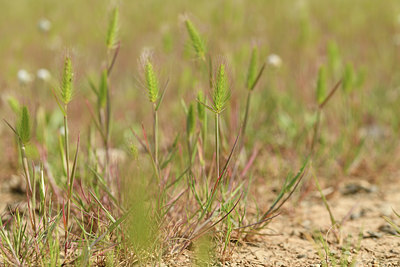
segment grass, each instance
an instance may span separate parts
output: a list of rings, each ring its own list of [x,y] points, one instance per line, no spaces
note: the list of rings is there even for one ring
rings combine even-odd
[[[400,29],[395,20],[400,5],[395,1],[377,4],[372,1],[333,1],[329,6],[321,1],[306,1],[302,4],[288,1],[255,1],[250,5],[241,1],[203,2],[182,1],[166,6],[159,1],[113,5],[101,0],[97,8],[85,2],[79,5],[64,3],[63,10],[44,0],[45,12],[35,4],[7,3],[4,10],[12,10],[5,16],[11,23],[22,19],[27,24],[43,12],[53,23],[50,31],[37,33],[21,27],[18,36],[2,39],[0,70],[4,75],[2,93],[6,104],[0,109],[10,131],[1,132],[5,141],[0,144],[9,157],[10,173],[21,173],[25,181],[26,205],[11,211],[11,219],[1,221],[1,263],[5,265],[57,266],[62,265],[96,265],[157,264],[193,252],[192,264],[202,265],[229,260],[237,244],[253,233],[257,234],[284,210],[284,204],[305,198],[311,192],[303,190],[313,181],[312,190],[318,190],[334,226],[340,227],[322,190],[323,186],[338,186],[342,178],[352,176],[362,161],[371,162],[369,168],[382,177],[396,152],[399,125],[397,88],[400,80],[396,68],[395,45],[388,42]],[[36,69],[46,66],[50,71],[52,79],[18,82],[15,74],[19,68]],[[328,256],[330,247],[321,235],[316,241]],[[14,42],[21,45],[19,53],[12,49]],[[372,18],[374,27],[366,26]],[[286,19],[276,14],[287,14]]]

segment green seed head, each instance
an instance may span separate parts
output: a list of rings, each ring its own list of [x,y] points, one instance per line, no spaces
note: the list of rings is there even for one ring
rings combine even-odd
[[[187,119],[187,135],[190,136],[194,133],[196,121],[195,115],[195,111],[192,103],[191,103],[188,110]]]
[[[66,105],[71,101],[73,92],[72,83],[73,77],[73,73],[71,59],[68,57],[66,57],[64,65],[64,69],[63,74],[61,92],[61,96],[62,102]]]
[[[25,144],[29,142],[30,138],[30,121],[29,112],[26,106],[23,106],[22,110],[21,110],[17,127],[17,132],[19,136],[22,143]]]
[[[185,23],[189,36],[191,40],[192,45],[197,55],[197,56],[203,60],[205,60],[206,48],[204,40],[203,40],[198,31],[189,19],[186,19]]]
[[[7,100],[8,103],[12,110],[17,114],[19,114],[20,110],[21,110],[21,107],[19,101],[15,98],[11,96],[9,96]]]
[[[198,92],[197,101],[198,99],[197,107],[198,117],[201,122],[203,122],[206,112],[205,114],[205,106],[202,104],[205,104],[205,99],[204,95],[202,91],[200,91]]]
[[[346,64],[346,65],[343,77],[343,89],[346,93],[350,93],[351,92],[353,88],[354,78],[354,69],[352,64],[350,63]]]
[[[258,51],[256,47],[254,47],[251,56],[251,58],[248,71],[247,80],[247,87],[248,89],[252,89],[253,86],[256,79],[257,73],[257,61]]]
[[[148,91],[149,98],[150,102],[154,103],[157,101],[159,89],[158,84],[158,80],[155,74],[153,66],[150,61],[146,61],[148,62],[145,65],[145,75],[146,83]]]
[[[322,104],[326,97],[326,71],[324,66],[321,66],[318,73],[317,85],[316,92],[316,96],[318,104]]]
[[[106,41],[107,48],[110,49],[114,47],[116,45],[118,36],[118,32],[119,14],[119,10],[116,6],[113,10],[111,18],[109,24]]]
[[[221,113],[224,109],[230,97],[230,92],[228,84],[228,79],[226,74],[225,65],[222,63],[219,67],[217,74],[216,81],[215,83],[212,97],[213,101],[213,108],[216,113]]]
[[[107,70],[104,70],[102,74],[101,79],[100,85],[98,93],[98,104],[99,108],[104,108],[106,104],[107,100],[107,93],[108,89],[107,78]]]
[[[340,54],[338,45],[334,42],[333,41],[329,43],[327,48],[328,60],[328,64],[329,70],[331,74],[332,75],[336,74],[338,70],[339,70],[341,65]]]

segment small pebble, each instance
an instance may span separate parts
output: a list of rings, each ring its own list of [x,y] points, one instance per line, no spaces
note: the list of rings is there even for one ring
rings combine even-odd
[[[382,236],[382,234],[380,233],[375,232],[371,231],[367,231],[367,235],[364,235],[364,238],[381,238]]]
[[[382,204],[379,210],[381,215],[386,216],[391,216],[392,212],[392,208],[391,205],[387,204],[383,204],[383,206]]]
[[[350,216],[350,220],[355,220],[360,218],[364,216],[365,214],[365,210],[363,209],[356,211],[351,214]]]
[[[305,258],[308,256],[304,254],[299,254],[298,256],[297,254],[297,259]]]
[[[392,226],[385,224],[386,225],[381,225],[378,229],[379,231],[387,233],[392,235],[396,235],[397,233],[397,232]]]

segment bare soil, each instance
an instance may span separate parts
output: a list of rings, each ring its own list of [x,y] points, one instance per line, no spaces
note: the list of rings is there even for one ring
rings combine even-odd
[[[361,180],[349,181],[332,194],[328,200],[336,220],[342,224],[340,231],[336,231],[337,238],[332,228],[329,215],[321,199],[316,192],[298,205],[292,202],[287,204],[281,215],[274,219],[267,228],[256,234],[247,236],[244,241],[234,248],[232,252],[221,265],[226,266],[319,266],[327,259],[321,244],[315,241],[316,233],[320,233],[328,241],[329,249],[336,259],[336,264],[329,261],[329,266],[338,266],[343,258],[356,259],[356,266],[400,266],[400,236],[395,236],[396,232],[385,220],[382,216],[387,216],[395,222],[400,223],[393,210],[400,211],[400,181],[390,181],[380,187]],[[167,263],[168,266],[188,266],[191,262],[191,251],[186,251],[178,260]],[[330,187],[323,190],[329,193]],[[319,255],[318,251],[323,254]]]

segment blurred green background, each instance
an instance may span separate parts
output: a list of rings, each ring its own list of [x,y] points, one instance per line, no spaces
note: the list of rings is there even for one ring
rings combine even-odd
[[[182,19],[184,15],[191,19],[206,39],[211,54],[228,62],[232,91],[232,100],[222,126],[224,133],[237,132],[240,125],[238,117],[244,110],[246,91],[244,87],[252,45],[260,48],[260,60],[268,61],[270,54],[278,55],[282,62],[280,66],[269,64],[254,94],[248,129],[247,143],[261,145],[266,153],[278,154],[289,160],[304,157],[314,120],[316,79],[319,67],[324,64],[328,71],[328,89],[344,76],[346,65],[352,66],[352,82],[349,91],[342,90],[334,97],[324,113],[321,134],[320,164],[325,164],[324,172],[328,177],[336,168],[345,169],[360,159],[369,160],[375,169],[381,168],[395,152],[399,129],[400,99],[399,93],[400,2],[393,0],[336,0],[332,1],[310,0],[262,0],[202,1],[175,0],[117,1],[89,0],[84,1],[18,0],[10,1],[0,0],[0,80],[2,99],[0,116],[12,121],[15,116],[7,104],[7,97],[11,95],[35,111],[44,106],[49,113],[46,122],[50,124],[52,114],[58,110],[49,87],[58,88],[64,57],[67,53],[72,55],[75,71],[75,98],[70,109],[72,133],[85,132],[90,116],[85,105],[85,99],[95,99],[88,85],[88,76],[96,81],[107,57],[105,41],[110,12],[115,5],[120,5],[120,31],[121,49],[111,79],[114,121],[113,128],[113,147],[124,146],[129,125],[138,128],[142,122],[151,128],[151,112],[141,80],[139,58],[145,48],[152,51],[162,84],[169,80],[169,86],[161,111],[162,146],[186,126],[182,103],[194,101],[198,90],[208,90],[208,81],[197,70],[197,62],[189,43]],[[42,68],[49,70],[52,78],[44,82],[37,77],[37,71]],[[27,71],[30,81],[25,84],[17,78],[22,69]],[[11,132],[3,124],[0,136],[11,138]],[[10,144],[1,141],[1,147],[8,148]],[[55,118],[55,128],[62,125]]]

